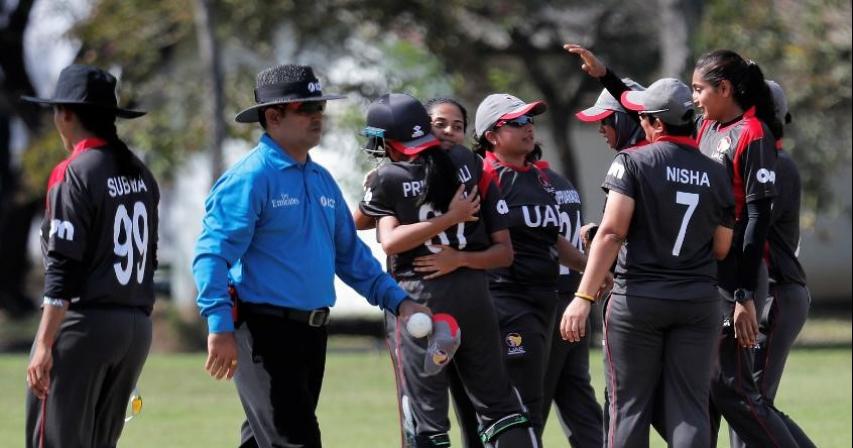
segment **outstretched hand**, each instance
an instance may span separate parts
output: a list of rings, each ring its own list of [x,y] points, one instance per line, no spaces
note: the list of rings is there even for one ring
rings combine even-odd
[[[568,52],[578,55],[581,59],[583,63],[581,69],[593,77],[599,78],[604,76],[608,70],[601,60],[596,57],[591,51],[577,44],[571,44],[567,43],[562,47]]]

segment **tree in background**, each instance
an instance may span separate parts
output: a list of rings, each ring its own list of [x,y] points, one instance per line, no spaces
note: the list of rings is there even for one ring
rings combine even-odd
[[[802,223],[807,227],[814,226],[816,212],[845,213],[850,217],[851,210],[839,210],[830,184],[841,167],[849,167],[851,162],[851,111],[853,107],[851,87],[853,80],[851,62],[851,5],[850,1],[822,0],[797,1],[787,0],[767,0],[752,2],[742,2],[734,0],[716,0],[708,3],[696,44],[699,53],[716,48],[728,48],[756,61],[761,67],[767,79],[777,80],[785,89],[794,122],[785,129],[785,150],[789,151],[800,166],[804,190]]]

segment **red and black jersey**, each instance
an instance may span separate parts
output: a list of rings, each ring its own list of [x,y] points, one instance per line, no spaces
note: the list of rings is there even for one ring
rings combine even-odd
[[[506,228],[504,217],[498,212],[499,197],[495,184],[483,175],[483,163],[480,157],[461,145],[456,145],[447,151],[457,169],[458,180],[466,185],[466,191],[470,192],[476,185],[481,198],[480,220],[459,223],[440,233],[419,247],[388,258],[388,270],[397,277],[420,277],[413,270],[412,262],[417,257],[438,252],[437,245],[446,245],[462,251],[483,251],[492,245],[491,234]],[[359,206],[363,213],[372,217],[394,216],[403,225],[425,221],[441,213],[428,203],[419,204],[426,190],[424,165],[416,159],[412,161],[386,163],[377,169],[377,174],[366,188],[364,197]]]
[[[713,254],[713,236],[718,225],[733,227],[734,201],[728,176],[723,168],[700,153],[693,139],[684,137],[663,137],[654,143],[635,149],[625,150],[617,154],[607,173],[602,188],[634,198],[635,207],[626,242],[620,249],[613,292],[617,294],[660,299],[685,300],[715,296],[717,267]]]
[[[777,185],[777,195],[773,203],[771,223],[767,238],[768,252],[767,260],[770,278],[781,284],[797,284],[806,286],[806,276],[798,258],[800,239],[800,221],[801,179],[797,166],[791,157],[783,151],[779,151],[776,167],[777,176],[785,180]]]
[[[560,209],[557,203],[556,194],[557,190],[547,174],[541,169],[532,164],[522,167],[510,166],[499,161],[492,152],[486,152],[485,174],[495,179],[502,199],[498,210],[506,216],[515,255],[511,267],[489,270],[491,283],[515,286],[533,286],[549,288],[555,287],[557,279],[559,262],[556,244],[560,231]]]
[[[154,303],[153,274],[157,266],[158,214],[159,190],[156,180],[143,163],[125,148],[116,149],[101,139],[91,138],[79,142],[70,156],[54,168],[49,180],[45,213],[41,228],[41,241],[45,264],[45,297],[71,300],[71,308],[101,305],[129,306],[150,309]]]
[[[555,197],[559,210],[560,234],[564,237],[582,253],[583,249],[579,229],[583,225],[581,197],[574,185],[568,179],[551,169],[545,161],[535,163],[548,177],[555,189]],[[581,273],[560,264],[557,285],[557,292],[565,294],[575,292],[580,281]]]
[[[754,108],[750,108],[736,122],[725,124],[708,120],[703,121],[699,128],[698,139],[701,152],[726,167],[732,186],[736,207],[736,220],[742,220],[746,203],[765,198],[776,197],[776,179],[775,166],[777,157],[774,138],[767,126],[756,117]]]
[[[776,174],[775,169],[777,154],[774,137],[767,126],[757,118],[754,107],[747,110],[740,119],[728,124],[707,120],[701,123],[698,135],[700,148],[703,154],[710,157],[725,167],[729,175],[735,200],[736,222],[733,247],[726,258],[718,264],[718,279],[721,287],[730,292],[741,286],[744,273],[739,271],[750,265],[749,260],[743,259],[743,243],[746,231],[746,203],[776,197]],[[762,248],[765,242],[758,242]]]

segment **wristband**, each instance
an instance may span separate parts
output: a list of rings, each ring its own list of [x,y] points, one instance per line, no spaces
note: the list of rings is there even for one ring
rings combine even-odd
[[[43,299],[43,305],[55,307],[60,308],[64,308],[66,303],[66,301],[65,300],[53,298],[45,296]]]
[[[576,297],[590,302],[593,303],[595,302],[595,298],[593,296],[578,291],[574,293],[574,297]]]

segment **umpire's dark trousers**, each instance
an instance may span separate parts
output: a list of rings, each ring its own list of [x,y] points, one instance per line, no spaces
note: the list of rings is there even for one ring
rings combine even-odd
[[[264,448],[321,448],[321,438],[318,422],[315,414],[324,375],[327,338],[326,326],[317,327],[285,317],[253,312],[241,304],[240,319],[236,332],[238,348],[238,366],[234,379],[246,417],[241,429],[241,448],[257,447]]]
[[[69,310],[62,323],[52,350],[54,364],[51,373],[51,386],[46,400],[39,400],[29,390],[27,394],[26,443],[27,448],[110,448],[116,446],[123,427],[129,398],[140,374],[150,348],[152,332],[151,320],[146,312],[137,308],[114,307],[116,308]]]

